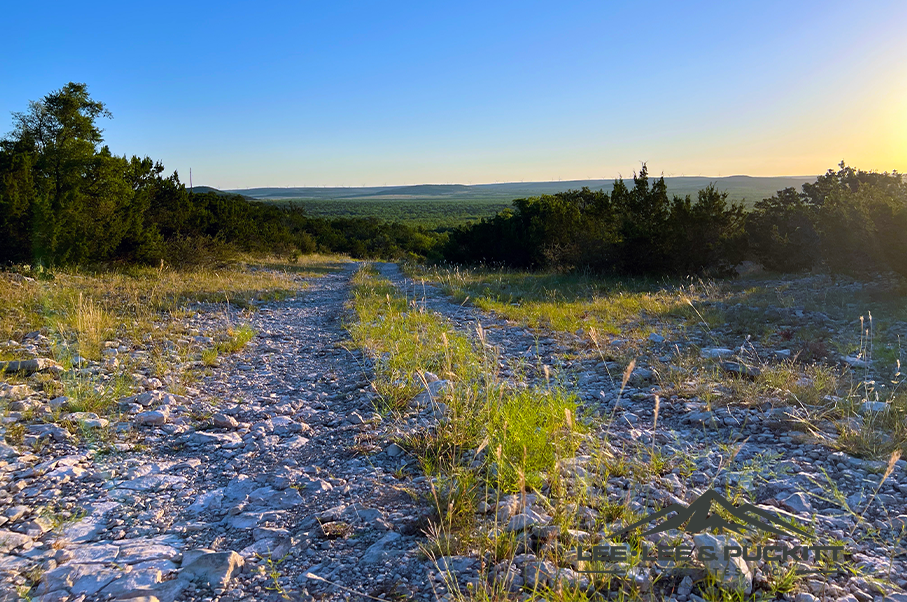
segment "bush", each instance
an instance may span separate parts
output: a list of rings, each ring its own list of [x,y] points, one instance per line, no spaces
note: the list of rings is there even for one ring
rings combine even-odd
[[[815,226],[816,210],[815,205],[807,204],[794,188],[788,188],[779,192],[774,196],[757,203],[753,212],[746,217],[746,229],[750,250],[755,259],[769,269],[785,272],[794,272],[812,268],[818,262],[820,255],[820,238]]]
[[[727,204],[727,194],[710,187],[700,192],[694,204],[690,197],[669,199],[663,177],[650,184],[645,164],[640,173],[634,176],[632,189],[621,180],[615,181],[611,194],[586,188],[514,201],[514,209],[507,209],[494,218],[453,230],[444,251],[445,260],[462,263],[500,263],[514,267],[542,267],[561,271],[580,270],[631,275],[664,274],[725,273],[744,257],[745,243],[742,207]]]

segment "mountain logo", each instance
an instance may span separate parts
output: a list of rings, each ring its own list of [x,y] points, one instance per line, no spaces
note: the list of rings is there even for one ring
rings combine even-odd
[[[744,535],[748,529],[766,531],[780,536],[787,535],[801,535],[808,536],[808,532],[783,521],[771,513],[748,503],[739,507],[735,506],[714,490],[710,489],[688,505],[674,504],[612,534],[612,537],[628,532],[675,513],[676,515],[641,535],[646,536],[659,533],[672,529],[682,529],[689,534],[715,529],[725,529]],[[727,521],[717,514],[711,512],[713,501],[741,523]]]

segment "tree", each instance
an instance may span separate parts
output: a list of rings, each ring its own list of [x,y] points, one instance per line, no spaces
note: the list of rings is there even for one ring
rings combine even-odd
[[[132,196],[124,176],[124,159],[112,156],[106,147],[98,149],[103,140],[97,119],[111,116],[103,104],[90,98],[85,84],[71,82],[59,90],[49,94],[40,101],[31,102],[27,112],[14,114],[15,129],[4,143],[4,150],[15,156],[28,156],[31,164],[33,191],[31,206],[31,243],[36,259],[48,261],[77,262],[89,259],[104,259],[117,248],[124,234],[121,226],[125,207]]]
[[[748,217],[746,228],[749,238],[750,248],[757,259],[769,269],[781,271],[798,271],[811,268],[820,260],[820,237],[816,229],[817,211],[815,203],[807,203],[804,197],[793,188],[787,188],[768,198],[756,203],[754,210]]]

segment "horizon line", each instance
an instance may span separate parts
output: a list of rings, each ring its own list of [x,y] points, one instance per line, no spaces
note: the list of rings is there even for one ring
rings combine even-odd
[[[538,184],[562,182],[613,181],[620,179],[632,179],[619,176],[608,178],[583,178],[560,180],[530,180],[465,183],[459,182],[428,182],[393,184],[332,185],[268,185],[250,186],[239,188],[219,188],[205,184],[199,185],[226,191],[238,191],[262,188],[340,188],[347,189],[370,188],[395,188],[415,186],[477,186],[515,184]],[[817,178],[825,173],[816,175],[809,174],[754,176],[743,174],[719,175],[666,175],[662,174],[657,176],[649,175],[649,178],[693,178],[722,179],[734,177],[763,178]]]

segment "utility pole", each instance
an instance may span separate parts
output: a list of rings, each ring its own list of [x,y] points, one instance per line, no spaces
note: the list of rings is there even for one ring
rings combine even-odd
[[[190,166],[190,192],[194,191],[193,190],[192,177],[192,170]]]

